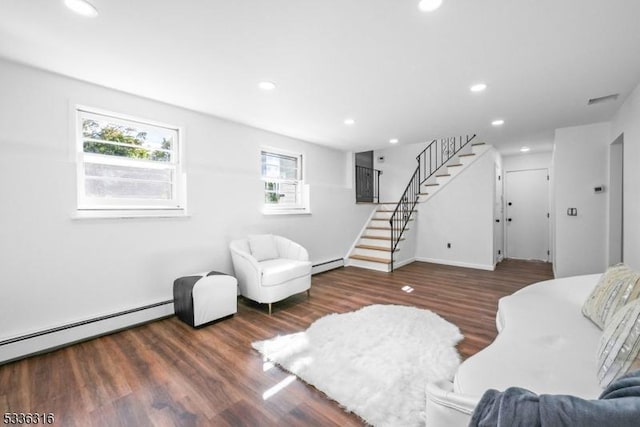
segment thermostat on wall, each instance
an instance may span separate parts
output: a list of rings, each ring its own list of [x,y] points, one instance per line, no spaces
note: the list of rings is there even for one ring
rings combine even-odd
[[[377,160],[379,161],[377,162],[383,163],[385,160],[385,156],[379,156]]]
[[[605,191],[605,189],[604,185],[602,185],[594,187],[594,192],[597,193],[601,193]]]

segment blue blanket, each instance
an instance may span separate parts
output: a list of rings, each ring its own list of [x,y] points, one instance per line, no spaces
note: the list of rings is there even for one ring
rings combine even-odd
[[[640,427],[640,371],[636,371],[620,378],[609,385],[597,400],[588,400],[566,395],[538,395],[528,390],[516,387],[509,388],[503,392],[489,390],[485,392],[474,411],[469,427],[503,426],[508,427],[524,426],[557,427],[563,426],[596,427],[614,426],[619,427]]]

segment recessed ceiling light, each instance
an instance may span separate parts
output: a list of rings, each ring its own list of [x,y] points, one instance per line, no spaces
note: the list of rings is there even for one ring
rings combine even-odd
[[[484,91],[487,87],[488,86],[484,83],[478,83],[471,86],[470,89],[473,92],[480,92]]]
[[[355,120],[351,118],[348,118],[344,120],[344,124],[347,125],[351,125],[355,124]]]
[[[64,0],[64,3],[69,9],[78,14],[87,17],[95,17],[99,14],[97,10],[92,4],[85,0]]]
[[[396,144],[400,141],[396,138],[393,138],[388,141],[392,144]]]
[[[437,9],[441,6],[442,2],[442,0],[421,0],[418,6],[421,11],[425,12],[429,12],[433,11]]]
[[[520,151],[523,152],[528,152],[530,151],[530,147],[524,146],[520,148]]]
[[[492,121],[492,126],[500,126],[504,124],[504,120],[500,119]]]
[[[258,84],[258,85],[260,89],[267,91],[271,91],[275,89],[276,87],[275,83],[274,83],[270,81],[263,81]]]

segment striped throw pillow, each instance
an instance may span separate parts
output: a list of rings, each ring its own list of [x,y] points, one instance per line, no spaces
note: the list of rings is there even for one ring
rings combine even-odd
[[[640,351],[640,299],[636,299],[619,310],[613,317],[604,329],[599,345],[597,354],[598,358],[598,381],[603,388],[607,387],[611,382],[640,365],[639,355]]]
[[[582,308],[582,313],[593,322],[601,329],[603,329],[616,312],[627,303],[636,299],[640,296],[640,274],[623,264],[618,264],[607,269],[590,295],[585,302]]]

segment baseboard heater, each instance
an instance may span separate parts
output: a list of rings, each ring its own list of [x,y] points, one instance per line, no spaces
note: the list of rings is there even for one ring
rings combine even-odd
[[[327,261],[312,265],[312,275],[317,274],[328,271],[334,269],[339,268],[344,266],[344,258],[338,258],[336,259]]]
[[[7,339],[0,341],[0,365],[30,356],[50,351],[79,342],[109,334],[135,326],[170,316],[174,314],[173,299],[159,302],[85,320],[71,323]],[[312,274],[317,274],[344,266],[344,258],[338,258],[312,265]]]
[[[85,320],[71,323],[7,339],[0,341],[0,364],[6,363],[33,355],[54,350],[71,344],[100,336],[173,315],[173,299],[159,302]]]

